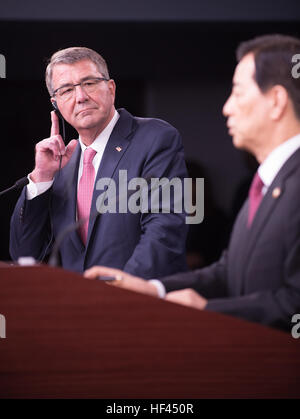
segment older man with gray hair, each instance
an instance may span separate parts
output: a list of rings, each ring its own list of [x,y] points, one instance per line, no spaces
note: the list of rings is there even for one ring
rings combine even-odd
[[[177,130],[165,121],[134,117],[124,109],[116,110],[114,105],[116,88],[115,82],[110,77],[105,60],[95,51],[81,46],[57,51],[51,58],[46,71],[46,83],[54,109],[79,133],[79,139],[70,141],[66,146],[59,131],[59,119],[54,110],[51,114],[52,123],[50,136],[36,144],[35,167],[29,175],[29,183],[23,190],[12,217],[10,251],[13,259],[23,256],[31,256],[40,261],[45,260],[50,252],[55,241],[62,231],[77,220],[79,228],[66,234],[59,248],[61,264],[64,268],[80,272],[92,266],[101,264],[120,269],[145,278],[151,278],[185,270],[185,241],[187,229],[184,213],[162,213],[140,212],[96,213],[96,202],[100,193],[97,189],[100,179],[109,179],[119,185],[119,173],[126,173],[128,182],[134,178],[183,178],[187,176],[181,139]]]

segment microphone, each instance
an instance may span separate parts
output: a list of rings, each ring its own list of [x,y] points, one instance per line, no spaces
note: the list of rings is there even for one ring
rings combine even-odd
[[[62,128],[63,134],[62,132],[62,137],[64,144],[66,144],[65,131],[65,122],[63,117],[57,105],[56,101],[53,101],[52,104],[54,110],[56,114],[61,122],[62,126]],[[62,155],[60,155],[59,165],[58,176],[60,175],[62,162]]]
[[[16,181],[14,185],[0,192],[0,196],[5,194],[10,191],[14,190],[18,190],[23,188],[23,187],[29,183],[29,181],[27,177],[24,177]]]
[[[70,224],[59,233],[54,243],[52,251],[48,261],[48,265],[53,267],[57,267],[59,265],[58,260],[58,255],[60,247],[65,237],[67,236],[74,231],[75,231],[89,219],[93,220],[95,218],[99,215],[100,215],[97,210],[87,217],[82,218]]]

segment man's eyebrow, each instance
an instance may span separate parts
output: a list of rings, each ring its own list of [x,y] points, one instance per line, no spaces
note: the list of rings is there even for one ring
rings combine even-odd
[[[86,76],[80,79],[80,83],[90,79],[100,78],[103,76],[88,75],[90,76]],[[54,90],[56,91],[61,88],[67,87],[70,86],[74,86],[74,84],[70,83],[64,83],[64,84],[60,86],[56,89]]]
[[[102,75],[98,76],[92,75],[88,75],[90,76],[87,76],[81,79],[81,82],[91,79],[100,78],[104,77]]]

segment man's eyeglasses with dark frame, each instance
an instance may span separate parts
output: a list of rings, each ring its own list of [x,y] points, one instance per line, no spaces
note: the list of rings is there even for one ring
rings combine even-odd
[[[97,88],[100,82],[104,81],[108,81],[110,80],[104,77],[90,77],[88,78],[83,80],[79,83],[75,84],[67,84],[60,87],[56,89],[53,93],[52,97],[59,97],[61,100],[66,101],[71,98],[74,94],[76,86],[80,86],[87,94],[93,93]]]

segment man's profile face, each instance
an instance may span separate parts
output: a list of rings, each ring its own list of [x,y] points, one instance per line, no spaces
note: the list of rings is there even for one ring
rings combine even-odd
[[[114,113],[115,85],[113,80],[101,81],[97,86],[96,90],[92,93],[87,94],[81,86],[76,86],[73,96],[69,99],[65,101],[57,95],[55,97],[59,109],[64,117],[79,133],[85,130],[94,129],[102,131],[110,121]],[[79,83],[88,77],[94,78],[103,76],[92,61],[88,60],[83,60],[73,64],[58,64],[54,66],[52,74],[52,81],[53,91],[67,84],[75,84]]]
[[[223,113],[227,118],[227,125],[229,129],[229,133],[233,138],[233,142],[235,147],[248,150],[256,155],[260,148],[263,141],[267,141],[266,136],[268,125],[268,116],[269,106],[268,95],[261,92],[254,78],[255,72],[254,54],[250,53],[243,57],[236,68],[233,79],[233,86],[231,94],[223,107]]]

